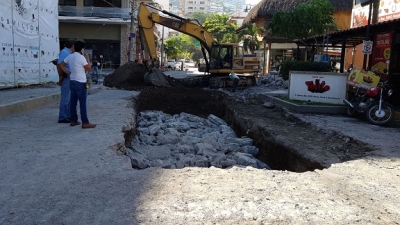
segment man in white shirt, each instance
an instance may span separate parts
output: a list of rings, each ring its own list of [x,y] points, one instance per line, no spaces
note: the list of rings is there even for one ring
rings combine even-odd
[[[82,128],[94,128],[97,124],[91,124],[87,116],[87,102],[86,73],[91,72],[91,67],[89,58],[88,54],[83,51],[85,43],[81,41],[74,42],[75,52],[67,56],[61,64],[61,68],[65,73],[69,74],[70,80],[70,91],[71,89],[70,107],[71,121],[70,125],[73,126],[79,125],[77,111],[77,103],[79,100],[80,111],[82,123]],[[66,68],[66,64],[68,64],[70,68],[70,73]]]
[[[232,71],[231,71],[229,75],[229,76],[233,81],[233,85],[232,92],[235,92],[237,88],[240,78]]]

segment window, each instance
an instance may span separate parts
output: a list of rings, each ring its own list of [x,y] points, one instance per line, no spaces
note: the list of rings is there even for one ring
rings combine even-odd
[[[114,7],[121,8],[121,0],[109,0],[105,1],[91,0],[84,0],[84,6],[104,7]]]
[[[201,2],[199,3],[204,5],[206,3],[203,1],[199,1]]]
[[[205,8],[203,7],[199,7],[200,10],[205,10]]]
[[[369,2],[371,0],[355,0],[355,5],[361,4],[365,4]]]
[[[235,47],[234,50],[234,57],[239,57],[239,58],[243,57],[244,53],[244,50],[242,46],[237,46],[239,47]]]
[[[63,5],[76,6],[76,0],[59,0],[59,5]]]
[[[193,1],[188,1],[188,4],[193,4]]]
[[[193,7],[188,7],[188,9],[193,9]]]

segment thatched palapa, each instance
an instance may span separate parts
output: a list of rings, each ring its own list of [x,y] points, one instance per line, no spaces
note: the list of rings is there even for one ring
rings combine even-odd
[[[259,19],[266,20],[271,18],[275,12],[282,11],[294,10],[297,5],[301,3],[307,2],[309,0],[262,0],[255,6],[251,9],[246,17],[243,22],[243,24],[249,24],[254,22]],[[337,11],[351,11],[353,6],[353,1],[349,0],[330,0],[336,12]]]

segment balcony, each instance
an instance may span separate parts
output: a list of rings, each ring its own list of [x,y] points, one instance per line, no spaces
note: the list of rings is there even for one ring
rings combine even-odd
[[[101,23],[106,23],[125,24],[130,23],[131,16],[130,11],[131,13],[131,8],[122,8],[100,7],[90,7],[68,6],[63,6],[59,5],[58,9],[59,17],[60,22],[78,22]],[[135,19],[138,15],[134,15]],[[137,14],[136,10],[135,14]]]

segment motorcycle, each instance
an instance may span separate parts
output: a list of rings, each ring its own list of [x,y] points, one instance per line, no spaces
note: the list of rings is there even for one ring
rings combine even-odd
[[[355,116],[358,114],[365,114],[369,122],[375,125],[385,125],[392,121],[394,118],[395,111],[392,105],[384,100],[392,95],[393,91],[389,87],[387,81],[383,82],[381,81],[378,86],[367,89],[362,88],[353,86],[348,92],[349,96],[352,96],[348,99],[343,100],[343,101],[347,107],[347,115],[351,116]]]

